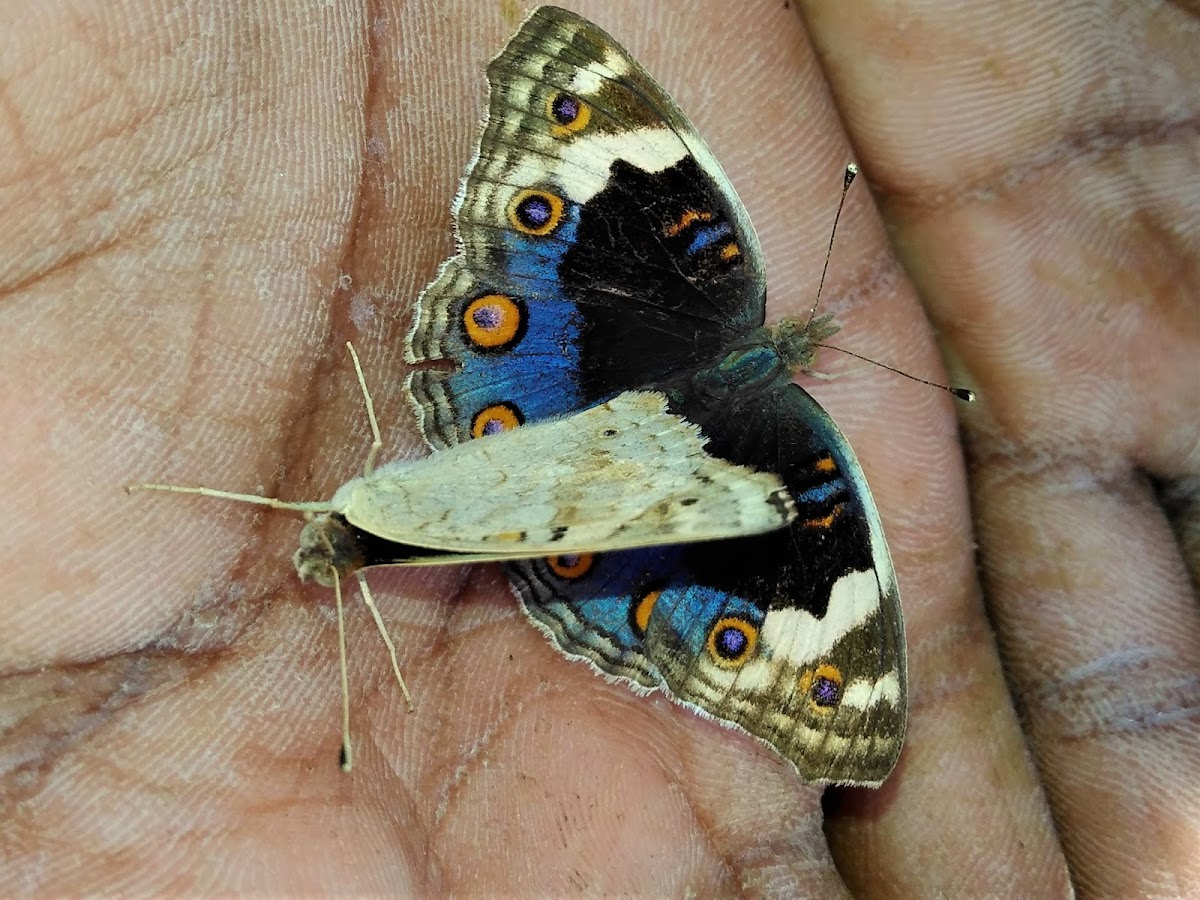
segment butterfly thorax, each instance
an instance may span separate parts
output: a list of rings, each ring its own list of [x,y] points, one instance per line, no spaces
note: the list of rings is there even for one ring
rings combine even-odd
[[[690,389],[717,402],[739,393],[752,392],[761,387],[769,385],[787,374],[784,361],[769,342],[752,340],[732,349],[717,364],[696,371],[688,379],[691,383]],[[766,330],[761,328],[760,333],[765,336]]]
[[[708,397],[718,399],[734,393],[770,386],[779,379],[810,371],[820,342],[837,332],[840,328],[829,314],[809,321],[787,318],[774,326],[755,329],[713,365],[699,370],[688,376],[692,390],[698,390]]]

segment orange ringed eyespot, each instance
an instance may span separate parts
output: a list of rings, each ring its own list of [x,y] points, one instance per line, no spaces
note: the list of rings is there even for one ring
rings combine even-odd
[[[520,411],[515,405],[508,403],[500,403],[486,407],[478,412],[473,418],[471,428],[472,436],[477,439],[482,437],[517,428],[523,423],[523,417]]]
[[[721,618],[710,630],[707,645],[710,656],[717,665],[726,668],[737,668],[754,656],[758,637],[758,628],[746,620],[734,617]]]
[[[552,134],[557,137],[566,137],[581,130],[586,127],[590,119],[590,107],[578,98],[566,93],[555,93],[548,98],[546,110],[549,117],[553,123],[551,127]]]
[[[595,558],[594,554],[563,554],[563,555],[548,557],[546,561],[552,572],[561,578],[568,580],[575,580],[581,578],[589,572],[594,564]]]
[[[524,304],[507,296],[493,294],[480,297],[470,302],[463,311],[462,321],[467,340],[478,348],[485,350],[505,349],[517,342],[523,335],[526,324],[526,316]]]
[[[562,220],[564,208],[563,200],[557,196],[541,190],[525,189],[516,194],[508,206],[508,217],[513,226],[523,233],[536,236],[544,236],[553,231]]]
[[[821,664],[814,670],[805,673],[800,682],[801,691],[808,696],[809,703],[818,711],[829,712],[841,702],[843,687],[843,677],[838,667],[830,664]]]

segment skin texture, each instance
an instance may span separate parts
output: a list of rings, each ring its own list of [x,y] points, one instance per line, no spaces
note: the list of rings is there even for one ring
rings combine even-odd
[[[192,497],[125,495],[121,486],[146,478],[319,500],[359,470],[369,439],[344,341],[359,347],[385,431],[385,459],[424,452],[400,389],[410,303],[453,246],[448,209],[483,111],[483,68],[524,16],[521,3],[70,3],[4,0],[0,33],[0,473],[8,505],[0,551],[7,601],[0,610],[0,893],[343,892],[818,896],[1184,896],[1200,894],[1200,566],[1200,309],[1200,25],[1193,5],[961,3],[743,3],[691,2],[570,4],[617,36],[691,115],[745,200],[767,250],[771,319],[805,310],[814,294],[845,161],[864,167],[842,221],[825,297],[846,328],[834,342],[913,372],[972,385],[982,398],[974,407],[875,369],[811,388],[857,447],[888,530],[908,622],[912,692],[909,738],[897,771],[880,791],[808,789],[770,752],[660,699],[640,698],[559,657],[524,620],[495,566],[372,574],[418,708],[407,714],[363,606],[348,607],[356,771],[339,773],[335,639],[330,592],[296,583],[288,562],[300,524],[294,517]],[[858,368],[856,361],[826,353],[826,372]]]

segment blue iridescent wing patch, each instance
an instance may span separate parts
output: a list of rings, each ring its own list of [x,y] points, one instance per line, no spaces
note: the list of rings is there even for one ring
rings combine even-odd
[[[877,785],[892,771],[903,740],[907,699],[905,645],[895,576],[874,503],[851,447],[819,405],[791,379],[818,335],[764,328],[765,280],[761,249],[747,213],[720,167],[676,104],[610,36],[574,13],[545,6],[534,12],[488,69],[490,97],[487,121],[453,209],[461,251],[446,263],[419,300],[406,351],[410,363],[450,360],[454,367],[415,370],[407,385],[426,439],[435,448],[449,447],[592,407],[633,390],[660,395],[668,412],[700,427],[713,456],[780,477],[798,512],[790,527],[764,535],[702,544],[561,555],[506,565],[525,612],[562,653],[643,690],[654,690],[770,745],[809,781]]]

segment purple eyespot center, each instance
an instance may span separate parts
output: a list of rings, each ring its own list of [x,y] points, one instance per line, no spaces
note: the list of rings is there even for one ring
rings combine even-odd
[[[488,305],[475,308],[471,313],[474,324],[479,328],[483,330],[493,330],[497,328],[502,324],[504,316],[502,310],[498,307],[494,305]]]
[[[560,94],[553,101],[551,105],[552,115],[560,125],[569,125],[577,119],[580,113],[580,103],[578,99],[566,94]]]
[[[823,707],[831,707],[837,705],[841,697],[841,687],[839,683],[823,675],[819,675],[814,678],[810,694],[813,701],[816,705]]]
[[[731,626],[719,630],[714,643],[717,651],[722,657],[729,659],[735,659],[741,656],[746,650],[748,643],[748,637],[743,629]]]
[[[520,427],[524,421],[521,411],[513,404],[506,402],[501,402],[484,407],[472,418],[471,435],[476,439],[495,434]]]
[[[521,223],[531,230],[541,229],[550,221],[553,214],[551,204],[544,198],[536,195],[527,197],[518,204],[516,213]]]
[[[557,557],[557,562],[560,567],[566,569],[572,569],[579,565],[581,557],[577,554],[565,554]]]

